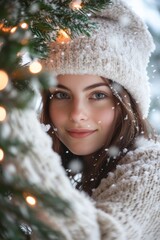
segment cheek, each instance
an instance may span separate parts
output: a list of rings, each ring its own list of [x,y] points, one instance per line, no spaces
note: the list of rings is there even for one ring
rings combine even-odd
[[[62,123],[64,120],[64,112],[60,110],[55,106],[51,105],[49,108],[49,112],[50,118],[54,126],[57,127],[62,124]]]
[[[111,125],[115,117],[115,110],[113,106],[109,106],[108,108],[102,109],[98,111],[97,110],[95,114],[94,114],[96,118],[96,120],[99,124],[106,125],[106,126]]]

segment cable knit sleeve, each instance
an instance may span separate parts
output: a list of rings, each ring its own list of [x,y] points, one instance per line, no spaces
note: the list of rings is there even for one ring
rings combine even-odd
[[[52,151],[51,147],[52,143],[50,137],[43,131],[34,111],[28,110],[23,112],[17,111],[13,111],[8,119],[10,125],[12,130],[12,138],[18,137],[22,142],[30,144],[30,151],[25,155],[20,152],[16,160],[18,175],[26,179],[30,182],[51,193],[56,192],[62,198],[70,202],[72,209],[72,215],[68,218],[61,218],[46,209],[41,209],[39,217],[45,221],[48,225],[61,231],[67,240],[121,240],[144,239],[142,236],[143,231],[148,228],[150,223],[149,218],[154,221],[153,214],[153,209],[154,201],[157,202],[156,196],[157,190],[155,185],[153,185],[154,180],[150,176],[155,173],[154,163],[151,169],[146,171],[144,180],[141,176],[143,171],[145,171],[145,164],[141,169],[141,164],[137,165],[130,163],[125,164],[125,168],[119,165],[117,173],[113,176],[109,176],[109,180],[102,181],[101,186],[97,188],[93,194],[94,201],[85,194],[74,189],[66,175],[64,170],[61,166],[60,160],[58,155]],[[149,198],[152,201],[149,203]],[[155,239],[153,238],[145,238],[148,239]],[[153,193],[153,187],[155,192]],[[143,226],[141,227],[142,222]]]
[[[101,211],[106,213],[113,217],[121,226],[125,235],[125,239],[134,240],[134,239],[139,240],[143,239],[148,240],[152,239],[156,240],[160,239],[160,230],[159,226],[160,220],[160,154],[160,144],[158,143],[156,144],[152,142],[148,141],[145,142],[143,138],[143,144],[134,151],[127,154],[122,160],[114,173],[110,173],[107,179],[103,179],[99,187],[94,191],[93,196],[96,202],[96,206],[100,211],[99,217],[101,221],[105,221],[106,215],[102,215]],[[109,239],[108,237],[103,239]]]

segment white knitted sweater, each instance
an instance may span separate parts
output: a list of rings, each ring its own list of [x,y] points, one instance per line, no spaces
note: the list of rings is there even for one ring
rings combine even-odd
[[[36,184],[44,190],[49,190],[52,195],[52,190],[57,192],[59,196],[69,201],[73,210],[73,214],[68,218],[59,217],[45,209],[41,209],[40,215],[43,221],[51,226],[60,230],[65,236],[67,240],[160,240],[160,148],[160,144],[152,141],[141,140],[136,151],[130,152],[122,159],[114,173],[110,173],[106,180],[104,178],[98,188],[94,190],[91,200],[86,194],[74,189],[66,175],[64,170],[61,166],[59,156],[51,150],[52,143],[50,138],[42,129],[33,111],[28,110],[24,112],[13,111],[9,119],[9,123],[12,129],[12,133],[11,138],[18,136],[22,141],[31,143],[31,149],[27,155],[20,154],[16,160],[17,166],[17,174],[28,179],[32,183]]]

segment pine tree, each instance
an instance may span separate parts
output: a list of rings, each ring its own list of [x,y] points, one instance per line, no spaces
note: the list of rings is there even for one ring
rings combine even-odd
[[[38,60],[38,59],[47,57],[49,48],[47,44],[51,41],[59,41],[63,42],[81,34],[89,36],[91,32],[97,25],[90,20],[90,15],[104,8],[111,1],[107,0],[96,1],[96,0],[41,0],[0,0],[0,240],[18,240],[29,239],[32,232],[40,239],[64,239],[62,234],[50,228],[36,218],[36,201],[38,200],[42,206],[50,207],[57,214],[67,217],[71,210],[70,203],[66,202],[55,194],[50,195],[46,191],[42,192],[35,186],[33,186],[24,180],[19,181],[18,177],[13,177],[14,167],[14,160],[19,153],[26,155],[30,148],[28,143],[23,143],[18,139],[14,139],[10,138],[10,126],[6,123],[9,116],[9,112],[13,109],[22,109],[30,108],[35,95],[34,87],[35,83],[39,89],[49,88],[50,84],[50,77],[49,73],[44,72]],[[22,67],[22,55],[27,52],[31,60],[31,64]]]

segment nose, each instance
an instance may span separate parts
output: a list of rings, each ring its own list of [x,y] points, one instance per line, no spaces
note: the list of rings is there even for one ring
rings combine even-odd
[[[77,122],[86,120],[88,119],[88,115],[87,106],[84,105],[86,105],[83,101],[78,99],[79,100],[74,100],[72,103],[70,113],[70,120],[77,123]]]

